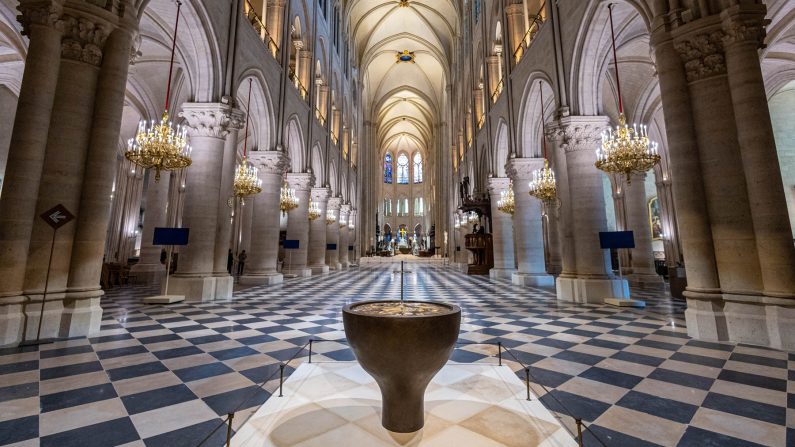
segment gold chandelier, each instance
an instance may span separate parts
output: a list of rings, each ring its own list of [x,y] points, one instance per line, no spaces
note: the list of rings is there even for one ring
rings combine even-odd
[[[547,151],[546,138],[543,131],[544,104],[543,99],[543,86],[541,81],[539,81],[539,87],[541,103],[542,119],[542,139],[544,158],[544,167],[534,170],[532,174],[533,179],[529,184],[529,195],[537,198],[546,204],[556,201],[556,184],[555,173],[549,166],[549,162],[547,156]]]
[[[507,214],[513,215],[515,211],[515,202],[513,188],[511,181],[506,191],[500,191],[500,198],[497,203],[498,207],[498,210]]]
[[[634,124],[630,127],[626,122],[621,93],[617,58],[616,54],[612,15],[612,3],[609,7],[614,63],[616,70],[616,82],[619,104],[619,123],[614,129],[610,128],[602,134],[602,141],[600,149],[596,150],[597,160],[595,164],[596,168],[608,173],[625,175],[627,184],[631,184],[631,175],[648,171],[661,161],[657,144],[648,138],[647,126]]]
[[[242,199],[249,196],[262,193],[262,182],[258,176],[258,169],[248,163],[247,156],[247,141],[249,120],[247,116],[244,140],[243,157],[241,161],[237,166],[235,172],[233,186],[234,195]],[[250,116],[250,104],[252,84],[252,79],[249,79],[249,89],[247,110]]]
[[[308,212],[308,217],[310,221],[314,221],[315,220],[321,216],[321,211],[317,202],[311,201],[310,202]]]
[[[333,210],[329,209],[328,208],[326,215],[326,225],[328,225],[332,224],[336,222],[336,218]]]
[[[297,208],[299,203],[299,199],[295,195],[295,191],[285,182],[282,187],[280,191],[280,209],[284,215],[291,210]]]
[[[347,226],[347,219],[345,215],[341,213],[338,221],[340,229],[341,228],[343,228]]]
[[[164,111],[159,124],[154,120],[149,121],[141,120],[135,138],[128,140],[128,146],[124,156],[132,163],[146,169],[155,168],[155,181],[159,182],[161,172],[186,168],[191,165],[191,148],[188,143],[186,127],[178,125],[174,128],[168,114],[177,32],[179,21],[181,2],[177,0],[177,12],[171,52],[171,58]]]
[[[471,211],[467,213],[467,218],[465,219],[469,222],[467,223],[475,223],[479,221],[479,217],[477,213],[473,211]]]

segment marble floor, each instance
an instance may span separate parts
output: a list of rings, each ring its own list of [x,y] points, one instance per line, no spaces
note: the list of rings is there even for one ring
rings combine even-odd
[[[413,433],[392,433],[381,427],[381,395],[376,381],[355,362],[316,362],[301,364],[284,384],[283,397],[272,397],[241,427],[232,440],[232,447],[324,447],[342,445],[358,445],[370,447],[438,447],[455,445],[477,447],[537,446],[542,447],[577,447],[577,443],[549,410],[534,396],[527,400],[524,383],[508,367],[495,364],[448,362],[433,379],[426,390],[425,405],[426,415],[424,429]]]
[[[307,356],[298,350],[311,339],[325,340],[314,344],[314,360],[349,361],[354,358],[345,344],[340,316],[341,305],[352,301],[400,297],[399,264],[379,262],[327,276],[291,280],[279,285],[239,290],[232,301],[145,306],[140,299],[153,293],[149,288],[133,287],[110,290],[101,303],[105,311],[99,335],[23,349],[0,349],[0,446],[221,446],[227,433],[222,420],[233,411],[236,429],[278,388],[279,364],[296,357],[284,370],[288,376]],[[463,314],[460,343],[452,358],[459,363],[494,362],[498,340],[528,367],[534,390],[544,405],[570,422],[569,414],[583,419],[589,427],[585,445],[632,446],[795,446],[795,354],[751,346],[702,342],[686,337],[681,303],[671,300],[664,291],[632,291],[647,301],[648,309],[640,310],[556,302],[553,290],[513,287],[508,281],[466,276],[440,263],[418,262],[407,265],[405,294],[407,298],[445,300],[461,305]],[[505,360],[522,379],[526,371],[518,362]]]

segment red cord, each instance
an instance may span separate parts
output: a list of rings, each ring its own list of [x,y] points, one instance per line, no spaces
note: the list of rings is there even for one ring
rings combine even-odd
[[[547,145],[545,136],[544,131],[544,112],[543,93],[543,89],[542,87],[543,81],[539,81],[539,87],[541,103],[541,107],[542,117],[541,115],[543,149],[544,158],[547,159]]]
[[[623,104],[621,92],[620,82],[617,57],[616,50],[614,28],[613,24],[612,9],[613,5],[612,3],[608,5],[610,22],[612,43],[612,50],[614,59],[614,63],[616,72],[616,82],[619,104],[619,112],[623,114]]]
[[[181,5],[181,1],[177,0],[177,14],[175,23],[175,27],[171,51],[171,58],[170,63],[168,80],[166,97],[164,110],[167,112],[169,108],[169,103],[171,88],[173,69],[175,55],[175,51],[179,21]]]
[[[244,140],[244,159],[247,154],[247,140],[249,123],[251,114],[250,105],[252,85],[252,77],[249,80],[249,89],[247,103],[247,115]]]

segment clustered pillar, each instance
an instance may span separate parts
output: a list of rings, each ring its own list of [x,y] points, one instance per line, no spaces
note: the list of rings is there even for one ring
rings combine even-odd
[[[766,10],[764,4],[732,2],[718,15],[701,17],[682,26],[682,22],[660,15],[651,40],[656,53],[672,167],[672,187],[688,284],[684,294],[688,302],[686,314],[688,334],[703,339],[758,344],[783,349],[795,349],[795,256],[758,52],[764,40]]]
[[[285,242],[285,255],[283,272],[302,277],[311,276],[312,272],[308,265],[309,225],[308,214],[311,186],[314,182],[314,176],[310,173],[287,173],[287,181],[290,187],[294,189],[295,195],[298,200],[298,206],[288,212],[288,222],[286,240],[298,244],[298,248],[288,248]]]
[[[513,218],[513,223],[515,235],[515,246],[517,254],[518,271],[512,274],[512,282],[517,285],[532,286],[553,286],[555,282],[554,278],[546,272],[544,253],[543,226],[542,221],[542,202],[529,195],[529,184],[532,179],[532,171],[543,167],[544,162],[542,158],[511,158],[505,168],[513,182],[516,209]]]
[[[342,266],[339,260],[340,230],[339,226],[341,202],[341,197],[333,197],[328,200],[328,209],[334,216],[336,220],[327,224],[326,229],[327,246],[326,251],[326,264],[333,270],[340,270]]]
[[[0,201],[0,308],[0,346],[35,338],[38,324],[43,317],[41,338],[89,335],[98,331],[102,312],[98,302],[103,293],[99,285],[110,205],[108,199],[115,174],[117,144],[133,34],[138,20],[118,4],[108,10],[88,4],[75,9],[70,2],[61,0],[41,1],[21,0],[18,6],[23,32],[30,39],[7,163],[4,193]],[[42,317],[40,305],[45,287],[53,230],[38,215],[58,204],[63,205],[77,217],[57,232],[46,306]]]
[[[614,278],[610,267],[608,251],[600,248],[599,232],[607,231],[607,225],[602,178],[603,173],[595,168],[596,156],[595,151],[599,144],[602,130],[606,128],[608,121],[606,117],[594,116],[571,116],[560,119],[556,125],[555,135],[558,150],[565,153],[565,162],[555,167],[559,170],[565,166],[566,174],[557,178],[564,177],[567,183],[564,189],[566,196],[561,198],[561,211],[564,216],[564,224],[571,233],[564,235],[564,246],[571,244],[572,251],[563,253],[563,273],[556,279],[557,299],[569,301],[596,303],[611,302],[615,299],[625,299],[629,297],[627,281]]]
[[[283,282],[283,275],[277,271],[277,267],[279,244],[279,208],[280,192],[284,170],[287,165],[287,158],[282,151],[252,151],[250,155],[250,162],[259,169],[259,176],[262,181],[262,192],[254,197],[253,218],[250,240],[250,249],[243,274],[239,280],[241,284],[255,285],[268,284],[277,284]]]
[[[329,267],[326,263],[327,237],[327,231],[326,216],[330,192],[330,188],[312,188],[311,193],[311,197],[320,211],[320,216],[312,221],[310,221],[309,240],[309,257],[308,261],[313,275],[329,273]]]
[[[516,272],[514,249],[514,241],[513,220],[510,214],[500,211],[497,207],[502,193],[508,190],[511,183],[509,178],[503,178],[491,177],[488,186],[491,203],[494,266],[489,272],[490,278],[511,278],[511,275]]]
[[[184,118],[189,129],[190,139],[192,147],[192,165],[187,169],[186,192],[182,216],[183,226],[189,228],[189,243],[180,250],[177,270],[171,279],[169,285],[169,293],[186,296],[186,300],[207,301],[232,298],[233,278],[226,273],[225,262],[223,272],[216,272],[216,241],[220,220],[227,219],[226,215],[219,215],[219,202],[222,198],[222,185],[225,143],[230,127],[236,114],[229,105],[218,103],[185,103],[180,115]]]

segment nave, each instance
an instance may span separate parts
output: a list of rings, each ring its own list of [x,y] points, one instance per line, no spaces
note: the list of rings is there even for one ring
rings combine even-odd
[[[226,434],[223,417],[236,410],[235,428],[278,389],[279,364],[297,356],[285,369],[287,375],[308,358],[300,348],[315,339],[313,361],[352,361],[354,356],[346,346],[339,309],[346,303],[371,299],[400,297],[400,263],[364,259],[360,268],[325,276],[293,279],[277,285],[253,287],[235,292],[233,300],[166,305],[142,305],[141,298],[152,293],[150,288],[131,286],[110,290],[102,301],[104,312],[100,333],[90,338],[79,337],[44,346],[0,350],[0,445],[31,446],[174,446],[221,445]],[[795,377],[795,355],[760,347],[698,341],[688,338],[681,305],[662,292],[632,290],[650,305],[644,310],[556,301],[554,290],[515,286],[508,280],[464,275],[439,261],[405,262],[405,298],[444,301],[460,305],[463,315],[459,344],[451,360],[457,362],[496,362],[498,340],[530,369],[533,392],[573,430],[570,414],[582,418],[591,431],[586,435],[587,445],[632,446],[673,445],[767,446],[792,445],[795,434],[786,424],[792,417],[789,377]],[[505,354],[503,359],[524,380],[524,369]]]

